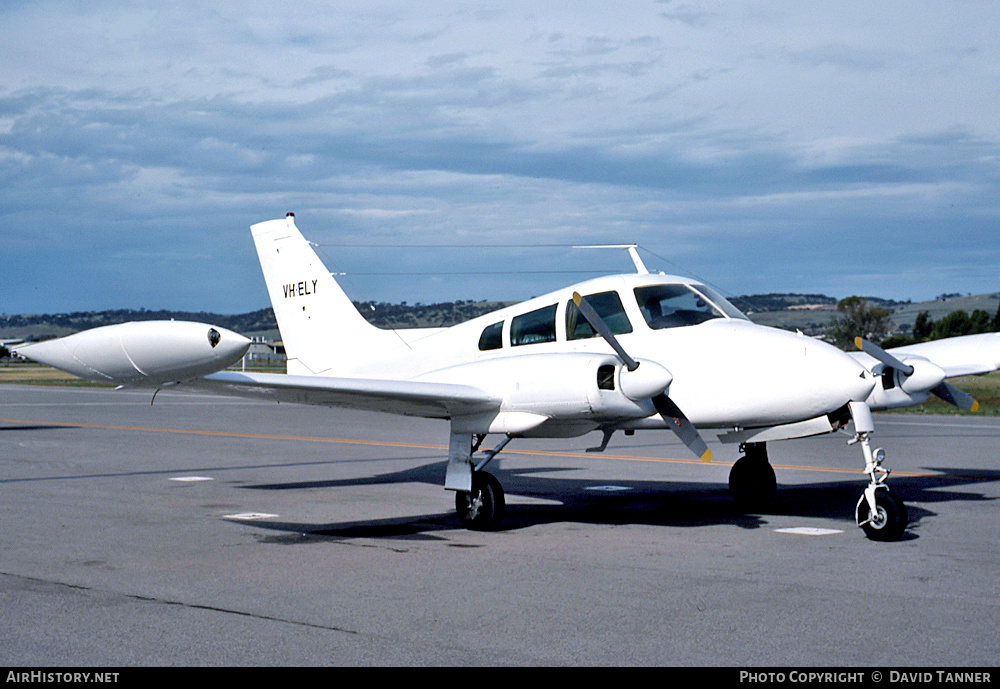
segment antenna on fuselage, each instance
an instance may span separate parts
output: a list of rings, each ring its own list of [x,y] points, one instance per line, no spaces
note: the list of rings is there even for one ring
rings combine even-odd
[[[581,245],[573,246],[574,249],[624,249],[628,250],[630,256],[636,268],[638,274],[644,275],[649,273],[648,269],[646,268],[639,255],[637,250],[638,244],[621,244],[619,245]]]

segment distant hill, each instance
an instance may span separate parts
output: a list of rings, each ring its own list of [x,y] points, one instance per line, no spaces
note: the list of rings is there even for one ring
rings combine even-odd
[[[39,339],[63,336],[91,328],[133,321],[168,320],[183,320],[209,323],[250,335],[277,329],[272,310],[268,308],[244,314],[226,315],[203,312],[132,309],[33,315],[0,315],[0,335],[4,338],[34,338]]]
[[[186,320],[210,323],[247,335],[277,340],[279,336],[272,309],[267,308],[247,313],[230,315],[199,312],[133,309],[36,315],[0,315],[0,338],[46,338],[66,335],[90,328],[136,320]],[[730,299],[755,322],[814,335],[820,334],[837,315],[836,298],[820,294],[772,294],[744,295]],[[354,302],[360,313],[371,323],[382,328],[444,327],[465,321],[508,305],[514,302],[459,301],[430,304]],[[1000,293],[979,295],[942,295],[937,299],[925,302],[901,302],[866,296],[869,302],[893,311],[893,330],[908,333],[919,313],[926,310],[935,321],[956,310],[973,311],[979,309],[995,315],[1000,304]]]
[[[820,294],[771,293],[760,295],[744,295],[730,299],[735,304],[747,313],[758,312],[770,312],[788,310],[815,310],[824,307],[835,308],[838,302],[836,298]],[[901,302],[875,297],[863,297],[869,302],[888,309],[892,309],[901,304],[909,304],[910,302]]]
[[[133,321],[166,320],[181,320],[203,322],[219,326],[250,336],[275,340],[280,338],[272,308],[235,315],[180,311],[132,309],[33,315],[0,315],[0,337],[5,339],[24,338],[42,339],[63,336],[91,328]],[[465,321],[503,307],[513,302],[461,301],[432,304],[390,304],[378,302],[354,302],[360,313],[370,322],[379,327],[392,328],[442,327]]]
[[[367,302],[354,302],[360,313],[370,322],[380,328],[411,328],[444,327],[463,322],[509,305],[516,302],[468,301],[454,301],[431,304],[409,304],[405,302],[398,304]]]
[[[791,330],[800,330],[807,335],[819,335],[839,315],[836,309],[837,299],[823,295],[771,294],[742,296],[730,299],[756,323]],[[863,297],[870,303],[893,312],[891,332],[910,332],[919,312],[928,311],[931,319],[936,321],[956,310],[963,310],[970,314],[976,310],[984,310],[992,316],[1000,305],[1000,293],[978,295],[942,295],[934,300],[921,302],[897,301],[873,297]]]

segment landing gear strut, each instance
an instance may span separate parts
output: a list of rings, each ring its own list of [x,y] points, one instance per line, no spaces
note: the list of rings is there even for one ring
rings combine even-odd
[[[739,508],[747,512],[757,512],[767,509],[773,503],[777,488],[775,472],[769,463],[765,443],[745,443],[740,446],[740,452],[744,453],[732,468],[729,477],[729,487],[730,493]]]
[[[479,435],[473,440],[472,436],[453,433],[449,461],[449,475],[446,479],[446,486],[456,490],[456,510],[460,523],[467,529],[481,531],[489,531],[498,529],[503,519],[506,507],[504,492],[500,483],[491,473],[482,470],[512,439],[507,435],[494,449],[484,451],[482,460],[473,465],[472,456],[479,448],[486,435]],[[459,477],[464,474],[465,485],[460,485]]]
[[[881,448],[872,451],[870,443],[870,437],[874,429],[870,410],[866,404],[851,402],[850,407],[855,426],[856,435],[848,444],[861,444],[865,460],[865,472],[869,477],[869,483],[856,505],[856,519],[858,525],[870,539],[878,541],[892,541],[899,540],[904,532],[908,523],[908,516],[905,504],[884,484],[890,472],[881,465],[886,455]]]

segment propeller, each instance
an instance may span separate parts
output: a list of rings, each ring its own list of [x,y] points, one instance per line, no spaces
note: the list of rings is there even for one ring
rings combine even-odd
[[[664,368],[666,375],[664,384],[657,386],[659,391],[649,397],[657,411],[672,430],[688,448],[704,462],[710,462],[713,455],[695,427],[677,405],[668,396],[665,391],[672,378]],[[641,365],[625,351],[603,319],[584,297],[577,292],[573,292],[573,300],[580,312],[597,333],[611,346],[623,363],[629,373],[636,372]],[[655,366],[654,362],[647,362],[646,366]]]
[[[945,372],[927,359],[919,358],[913,361],[917,366],[903,362],[888,352],[861,337],[855,337],[855,344],[858,348],[889,367],[898,371],[907,379],[901,386],[905,389],[909,387],[909,392],[927,390],[943,400],[965,411],[977,412],[979,407],[978,402],[970,395],[944,380]],[[906,384],[912,380],[911,385]]]

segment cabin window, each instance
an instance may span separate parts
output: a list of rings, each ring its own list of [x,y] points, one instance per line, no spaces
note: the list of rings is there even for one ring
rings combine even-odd
[[[641,287],[634,289],[640,311],[650,328],[658,329],[696,325],[711,319],[724,317],[723,312],[707,301],[704,297],[683,284],[670,284]]]
[[[619,294],[615,290],[591,295],[585,295],[585,299],[602,318],[614,334],[628,334],[634,330],[624,310]],[[590,338],[597,335],[590,323],[583,317],[575,303],[571,299],[568,303],[566,311],[566,324],[567,340]]]
[[[479,349],[483,351],[502,348],[502,337],[503,321],[491,325],[484,329],[479,340]]]
[[[511,346],[556,341],[555,326],[556,305],[555,304],[537,310],[514,317],[511,322]]]

